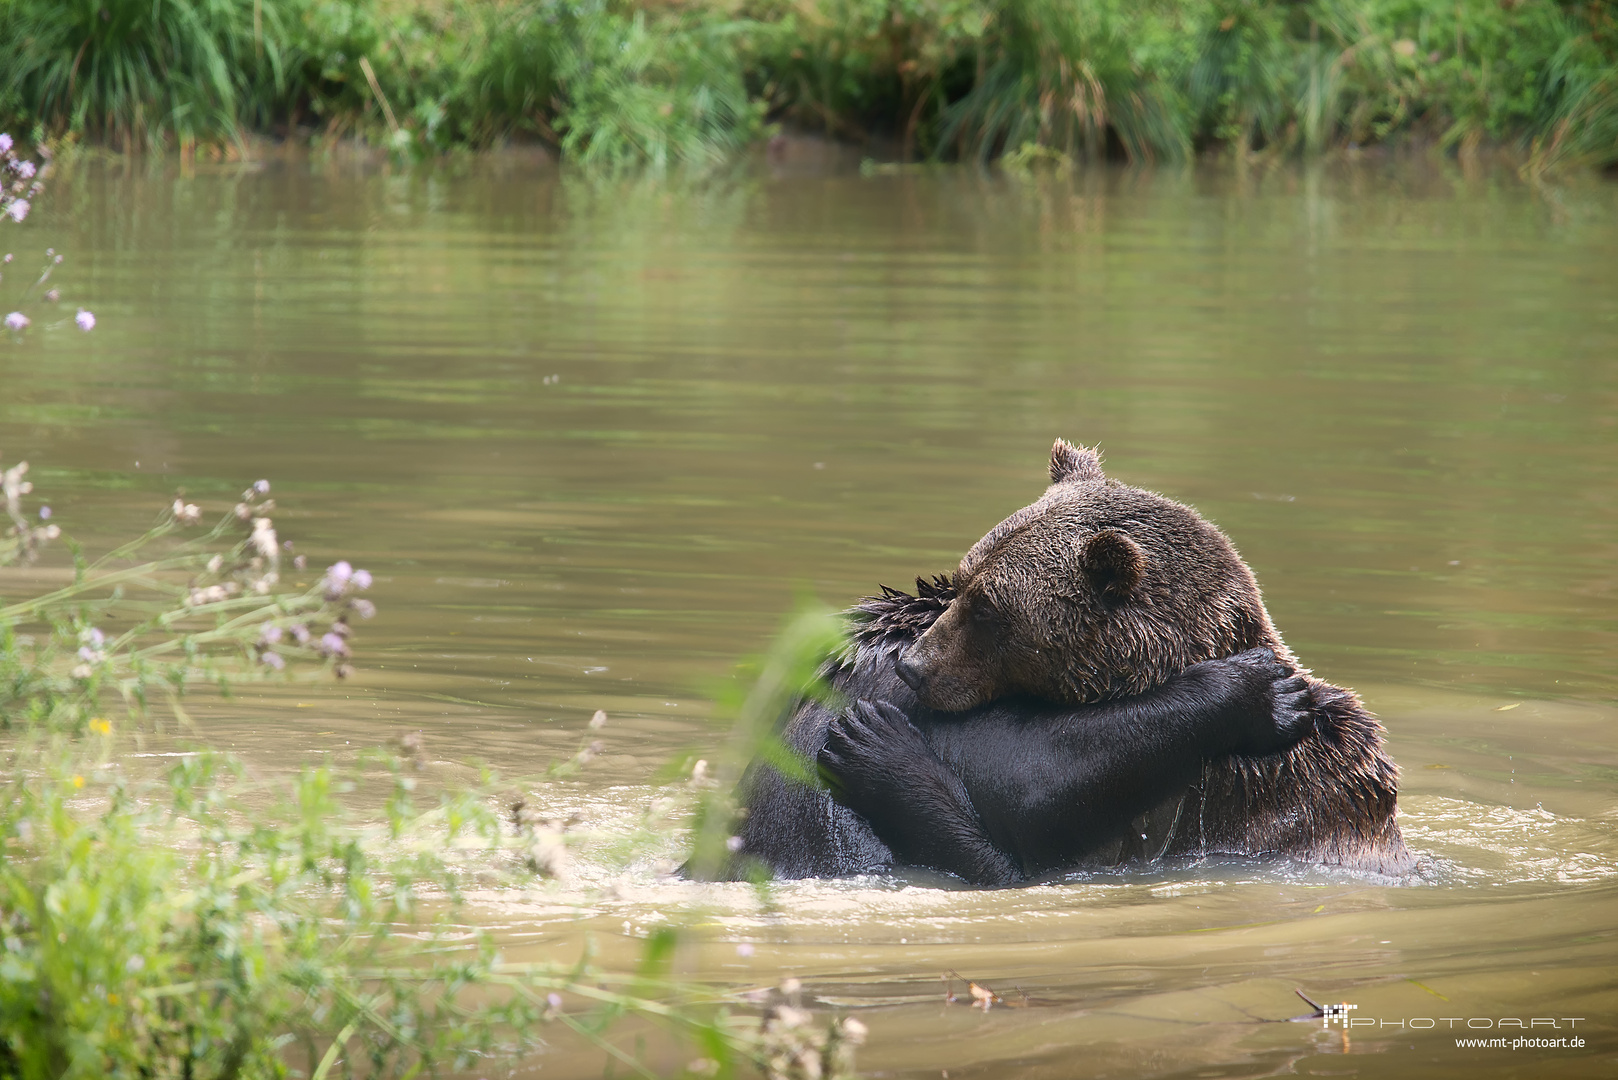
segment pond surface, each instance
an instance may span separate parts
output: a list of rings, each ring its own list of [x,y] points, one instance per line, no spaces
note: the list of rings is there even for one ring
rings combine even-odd
[[[203,712],[205,733],[265,773],[417,731],[444,776],[479,758],[520,776],[575,750],[595,709],[610,713],[604,757],[540,796],[605,837],[626,835],[660,792],[652,775],[673,753],[722,743],[706,687],[765,646],[801,593],[833,605],[953,564],[988,527],[1038,494],[1054,436],[1102,446],[1111,475],[1192,503],[1227,530],[1256,571],[1277,626],[1317,675],[1358,689],[1388,726],[1408,842],[1440,867],[1431,882],[1403,887],[1281,866],[1212,864],[987,893],[885,881],[785,884],[766,910],[746,888],[668,882],[654,867],[681,850],[676,836],[624,866],[585,849],[566,888],[477,894],[470,911],[520,959],[556,955],[593,933],[608,958],[631,956],[649,926],[696,922],[687,970],[738,988],[798,975],[814,1001],[857,1011],[873,1031],[861,1067],[884,1077],[1611,1075],[1618,1049],[1618,186],[1577,180],[1547,191],[1449,166],[1350,164],[1324,171],[1110,173],[1022,180],[961,170],[899,175],[749,173],[717,182],[600,184],[498,159],[405,174],[292,161],[209,175],[86,162],[66,171],[7,249],[62,249],[65,308],[93,307],[96,331],[48,330],[0,347],[0,449],[29,461],[61,524],[95,548],[142,527],[179,486],[214,511],[261,475],[274,482],[280,531],[318,562],[346,557],[376,573],[380,616],[356,637],[361,674],[351,683],[231,702]],[[1350,1034],[1283,1020],[1306,1011],[1293,992],[1358,1005]],[[1584,1049],[1457,1049],[1457,1036],[1582,1037]],[[1008,1004],[985,1013],[943,1000],[950,971],[994,987]],[[539,1063],[540,1076],[599,1075],[600,1053],[560,1044]]]

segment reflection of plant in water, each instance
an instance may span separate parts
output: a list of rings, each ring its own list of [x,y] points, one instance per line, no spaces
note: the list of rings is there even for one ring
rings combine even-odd
[[[366,755],[359,771],[309,766],[284,783],[254,783],[230,757],[206,750],[184,753],[166,775],[142,777],[121,750],[147,725],[147,702],[161,695],[184,720],[179,700],[194,685],[349,672],[351,620],[372,615],[369,574],[340,561],[301,591],[286,589],[281,572],[307,566],[276,533],[267,481],[251,485],[211,530],[192,537],[203,509],[178,498],[144,536],[90,562],[45,513],[29,517],[27,466],[3,472],[9,530],[0,565],[36,564],[48,542],[64,539],[75,559],[70,583],[0,607],[0,711],[9,766],[0,801],[0,1076],[281,1077],[293,1064],[319,1078],[357,1066],[381,1077],[440,1067],[463,1069],[492,1055],[518,1054],[565,1028],[644,1076],[652,1071],[608,1035],[613,1022],[628,1019],[697,1049],[687,1073],[724,1076],[749,1063],[773,1080],[846,1076],[864,1028],[854,1020],[819,1026],[790,987],[762,1019],[730,1012],[728,997],[671,976],[675,931],[653,934],[636,973],[618,976],[585,959],[575,964],[505,964],[488,933],[451,922],[461,890],[470,881],[521,884],[562,870],[567,822],[550,822],[519,801],[506,819],[494,809],[507,786],[492,775],[417,807],[420,737],[405,736],[394,753]],[[547,780],[574,774],[600,752],[598,713],[577,754],[548,770]],[[379,821],[359,816],[352,793],[380,773],[387,786]],[[778,667],[760,683],[774,701],[791,672]]]

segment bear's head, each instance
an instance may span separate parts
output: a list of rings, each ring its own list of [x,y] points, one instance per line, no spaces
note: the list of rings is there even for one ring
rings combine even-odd
[[[953,577],[955,596],[936,622],[897,658],[898,673],[928,708],[956,712],[1014,694],[1074,704],[1136,694],[1154,687],[1191,664],[1265,645],[1292,663],[1265,610],[1255,578],[1225,536],[1190,507],[1104,477],[1098,452],[1057,440],[1050,458],[1051,485],[1039,500],[1008,517],[970,549]]]

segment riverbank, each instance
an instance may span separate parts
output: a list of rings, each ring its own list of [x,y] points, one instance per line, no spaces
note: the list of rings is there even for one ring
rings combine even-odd
[[[1048,0],[702,0],[637,6],[532,0],[118,0],[87,8],[45,0],[14,0],[0,8],[0,126],[130,150],[238,145],[246,133],[318,144],[356,138],[407,157],[515,140],[539,143],[583,164],[608,167],[702,165],[724,160],[784,124],[856,143],[878,141],[906,159],[1035,158],[1169,160],[1220,152],[1297,154],[1422,139],[1462,153],[1487,143],[1514,147],[1535,170],[1566,164],[1618,165],[1618,19],[1611,4],[1525,0],[1457,5],[1444,0],[1312,0],[1306,3],[1164,0],[1138,5]]]

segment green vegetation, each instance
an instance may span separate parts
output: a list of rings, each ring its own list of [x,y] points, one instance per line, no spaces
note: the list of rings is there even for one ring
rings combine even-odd
[[[584,957],[529,964],[505,963],[487,933],[468,942],[458,900],[466,887],[530,886],[559,872],[578,837],[528,804],[523,787],[485,773],[475,786],[422,797],[420,746],[408,739],[347,769],[314,762],[283,781],[251,782],[233,759],[196,744],[162,772],[126,754],[158,735],[156,703],[191,729],[182,704],[201,686],[223,690],[263,679],[347,677],[355,621],[373,616],[369,574],[338,561],[302,591],[281,584],[307,566],[276,533],[268,482],[251,485],[209,530],[197,505],[176,499],[145,535],[89,562],[32,496],[26,463],[0,471],[8,529],[0,537],[0,565],[8,591],[41,580],[32,564],[60,541],[73,565],[47,572],[28,598],[0,604],[0,1079],[411,1076],[508,1060],[543,1041],[573,1038],[595,1045],[617,1068],[652,1077],[646,1053],[683,1049],[686,1076],[730,1076],[749,1066],[768,1080],[847,1077],[865,1028],[853,1018],[817,1023],[789,981],[763,1010],[670,974],[680,932],[668,926],[650,936],[636,971],[616,975]],[[799,618],[740,705],[736,749],[744,754],[767,739],[770,721],[836,640],[823,614]],[[703,763],[685,784],[700,820],[729,822],[727,796]],[[578,752],[539,780],[574,774],[595,755],[599,713]],[[648,810],[647,827],[669,828],[665,811]]]
[[[1215,148],[1307,153],[1414,137],[1464,149],[1485,141],[1519,146],[1537,168],[1561,161],[1618,164],[1618,11],[1609,0],[1092,0],[701,0],[632,4],[604,0],[0,0],[0,122],[50,138],[71,134],[121,147],[225,145],[245,131],[321,140],[353,134],[410,155],[516,137],[543,139],[574,159],[603,166],[699,164],[720,160],[782,120],[842,137],[891,139],[904,155],[988,159],[1001,155],[1172,159]]]

